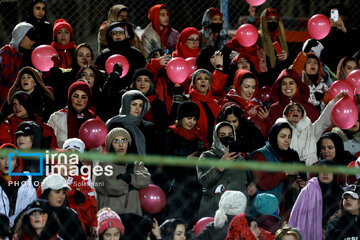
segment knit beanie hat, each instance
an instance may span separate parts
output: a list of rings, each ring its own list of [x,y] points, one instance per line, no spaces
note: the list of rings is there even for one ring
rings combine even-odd
[[[15,97],[19,102],[19,104],[23,105],[23,106],[29,115],[31,115],[33,114],[32,99],[31,95],[24,91],[18,91],[12,96],[11,101],[12,104]]]
[[[211,84],[212,79],[211,81],[212,76],[210,72],[208,70],[204,69],[199,69],[195,71],[192,75],[192,84],[195,85],[196,77],[198,74],[203,73],[207,74],[209,76],[210,80],[210,86]]]
[[[102,210],[98,216],[98,223],[97,232],[99,236],[103,234],[108,228],[117,228],[120,230],[121,234],[121,236],[124,236],[124,230],[125,232],[124,226],[120,218],[117,214],[117,213],[109,209],[105,209],[107,210]]]
[[[108,134],[107,134],[105,142],[106,151],[108,152],[109,151],[111,146],[111,142],[118,136],[120,136],[124,137],[128,139],[128,142],[131,146],[131,141],[132,141],[131,137],[128,131],[123,128],[118,128],[120,127],[112,129]]]
[[[12,32],[12,38],[9,44],[11,46],[19,50],[19,45],[22,40],[27,34],[30,30],[30,29],[34,29],[34,27],[32,24],[24,22],[19,22],[14,28]],[[33,40],[32,38],[31,40]]]
[[[135,84],[137,77],[144,75],[149,77],[150,79],[150,88],[147,94],[152,93],[154,91],[153,74],[151,71],[145,68],[138,68],[140,69],[136,69],[133,76],[133,88],[135,88]]]
[[[76,90],[80,90],[84,91],[87,94],[89,101],[92,97],[92,92],[90,87],[88,83],[84,81],[79,81],[72,83],[68,90],[68,95],[69,103],[71,98],[72,93],[76,91]]]
[[[222,228],[228,220],[227,215],[232,215],[234,216],[245,212],[246,207],[247,203],[247,199],[245,195],[240,191],[235,191],[229,190],[224,192],[220,199],[219,204],[219,208],[216,212],[214,220],[214,224],[215,228]]]
[[[68,138],[63,144],[63,149],[65,150],[74,149],[81,153],[84,153],[85,148],[85,144],[81,139],[77,138]]]
[[[63,19],[59,19],[55,21],[53,29],[53,39],[55,42],[57,32],[62,28],[66,28],[70,33],[71,37],[72,40],[74,37],[74,35],[73,30],[70,24]]]
[[[257,194],[254,200],[254,207],[258,214],[263,215],[272,215],[278,210],[279,206],[278,200],[275,195],[266,193],[259,193],[261,194]]]
[[[198,105],[195,102],[191,101],[187,101],[182,103],[181,103],[178,108],[177,115],[176,119],[179,120],[185,117],[195,117],[198,122],[200,115],[200,109]]]

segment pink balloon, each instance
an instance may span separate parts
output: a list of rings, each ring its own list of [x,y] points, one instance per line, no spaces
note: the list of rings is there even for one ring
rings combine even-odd
[[[321,14],[316,14],[309,19],[307,27],[308,29],[308,31],[311,37],[317,40],[319,40],[325,38],[329,33],[331,28],[329,19],[325,16]]]
[[[259,6],[263,4],[266,0],[246,0],[247,3],[252,6]]]
[[[166,198],[165,194],[161,188],[155,185],[151,184],[150,183],[148,188],[140,189],[139,191],[139,195],[141,208],[145,211],[149,213],[158,213],[165,207],[166,203]]]
[[[166,71],[168,76],[172,82],[176,83],[174,84],[179,84],[185,81],[188,76],[189,70],[189,66],[188,64],[183,58],[179,57],[174,57],[176,58],[172,58],[168,63],[166,67]]]
[[[125,77],[129,70],[129,63],[127,59],[123,56],[119,54],[115,54],[111,56],[107,59],[107,60],[105,64],[105,68],[107,73],[110,74],[113,70],[114,65],[117,63],[122,64],[122,70],[123,68],[122,74],[120,77],[120,78]]]
[[[94,119],[89,119],[82,124],[79,130],[79,137],[85,144],[87,149],[95,148],[100,146],[104,144],[107,133],[107,128],[106,126],[101,120],[92,118]]]
[[[350,83],[351,84],[354,89],[355,87],[355,92],[356,94],[360,94],[360,69],[358,69],[351,71],[348,75],[346,81]]]
[[[44,72],[48,71],[54,66],[54,62],[51,59],[51,58],[54,54],[57,55],[58,55],[58,53],[56,49],[50,45],[40,45],[34,49],[31,56],[31,60],[34,67],[39,70]]]
[[[358,119],[358,110],[352,99],[347,95],[346,95],[336,103],[335,104],[332,109],[331,114],[331,119],[334,124],[338,127],[342,129],[346,129],[351,128],[355,124]]]
[[[199,219],[195,225],[194,227],[194,231],[196,235],[199,235],[208,223],[214,222],[214,218],[212,217],[204,217],[200,219]]]
[[[191,76],[193,72],[195,72],[197,68],[196,63],[196,58],[194,57],[188,57],[190,58],[186,58],[185,60],[187,63],[189,68],[189,72],[188,76]]]
[[[262,102],[262,103],[269,102],[270,102],[270,97],[271,87],[267,86],[265,86],[261,88],[258,92],[256,98]]]
[[[347,92],[349,97],[352,99],[354,99],[354,89],[351,85],[351,84],[344,80],[338,80],[334,82],[330,85],[329,92],[331,99],[333,99],[341,92]]]
[[[236,37],[239,44],[245,47],[249,47],[255,44],[258,38],[258,33],[256,28],[251,24],[242,24],[238,29],[236,33]]]

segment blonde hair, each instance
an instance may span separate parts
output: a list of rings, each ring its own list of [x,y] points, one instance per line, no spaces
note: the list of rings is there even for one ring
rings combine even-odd
[[[283,228],[277,230],[275,234],[275,240],[280,240],[285,236],[294,236],[296,240],[301,240],[302,238],[300,234],[296,228],[291,227],[286,224],[282,227]]]

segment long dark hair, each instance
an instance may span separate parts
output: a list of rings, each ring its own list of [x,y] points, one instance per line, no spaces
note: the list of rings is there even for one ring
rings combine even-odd
[[[172,240],[174,239],[176,227],[181,224],[185,226],[185,224],[183,220],[176,218],[172,218],[174,219],[169,219],[167,220],[160,226],[162,239],[165,240]]]
[[[46,0],[30,0],[32,1],[28,1],[29,3],[27,10],[28,8],[27,14],[26,12],[24,20],[30,23],[37,22],[37,19],[34,17],[33,12],[33,7],[38,3],[44,3],[45,5],[45,14],[43,18],[39,21],[42,22],[47,21],[47,5]]]

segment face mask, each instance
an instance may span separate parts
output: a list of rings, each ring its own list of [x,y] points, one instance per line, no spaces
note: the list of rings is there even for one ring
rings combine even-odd
[[[212,31],[213,32],[217,33],[221,31],[222,27],[222,23],[211,23],[211,26],[210,24]]]
[[[268,30],[271,32],[275,32],[273,31],[277,30],[278,26],[278,23],[276,22],[268,22]]]
[[[234,141],[233,137],[225,136],[227,137],[224,137],[220,138],[220,142],[226,147],[230,145],[230,144],[234,142]]]

